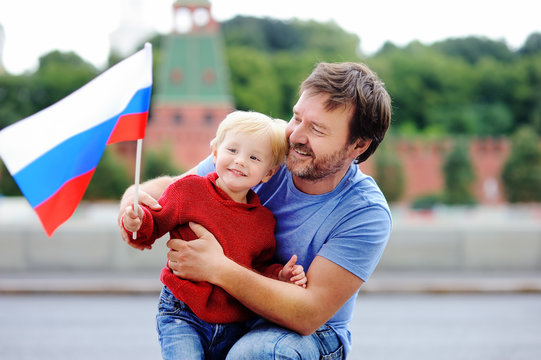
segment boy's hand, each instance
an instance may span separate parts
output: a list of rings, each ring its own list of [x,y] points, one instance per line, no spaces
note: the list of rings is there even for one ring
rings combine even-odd
[[[117,219],[119,226],[120,234],[122,239],[131,246],[137,249],[142,250],[149,249],[152,247],[142,245],[139,243],[134,243],[124,228],[125,224],[124,225],[123,218],[127,210],[133,210],[134,196],[133,191],[126,191],[121,200],[120,205],[119,213]],[[156,199],[144,191],[140,190],[138,194],[139,204],[143,204],[154,210],[160,210],[161,206]]]
[[[143,216],[144,218],[144,213],[141,207],[137,205],[137,212],[134,210],[133,205],[131,205],[127,207],[126,206],[122,220],[124,228],[133,233],[139,230],[142,224]]]
[[[304,270],[302,265],[296,265],[297,257],[296,255],[292,255],[290,259],[279,272],[278,277],[279,280],[292,283],[301,287],[306,288],[307,280]]]

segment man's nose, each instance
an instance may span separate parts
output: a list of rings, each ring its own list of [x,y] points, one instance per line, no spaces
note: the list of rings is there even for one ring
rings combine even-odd
[[[305,127],[303,123],[297,124],[291,124],[288,126],[289,134],[289,141],[292,143],[301,143],[303,144],[307,142],[306,131]]]

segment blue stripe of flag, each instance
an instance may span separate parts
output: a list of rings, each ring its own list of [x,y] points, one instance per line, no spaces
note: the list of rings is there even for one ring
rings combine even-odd
[[[34,208],[58,191],[66,182],[95,168],[102,156],[109,138],[120,116],[134,113],[147,112],[151,87],[138,91],[123,111],[119,114],[94,127],[67,139],[32,162],[13,176],[30,205]]]

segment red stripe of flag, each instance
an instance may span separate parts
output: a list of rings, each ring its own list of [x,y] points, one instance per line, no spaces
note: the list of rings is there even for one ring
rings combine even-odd
[[[34,208],[48,236],[50,237],[54,231],[74,213],[78,205],[81,200],[90,181],[95,169],[91,169],[93,170],[74,178],[64,184],[56,193],[39,205]]]
[[[144,138],[147,119],[148,115],[148,111],[143,113],[129,114],[120,116],[115,127],[108,140],[107,145],[118,142],[135,140]]]

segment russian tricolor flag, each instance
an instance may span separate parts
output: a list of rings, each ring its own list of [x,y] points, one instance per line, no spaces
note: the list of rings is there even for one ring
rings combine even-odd
[[[149,108],[152,85],[152,50],[150,44],[146,44],[144,49],[127,58],[109,69],[78,90],[51,106],[0,131],[0,156],[28,201],[37,214],[48,236],[52,234],[59,226],[71,217],[82,198],[98,163],[107,145],[116,142],[138,140],[144,137]]]

